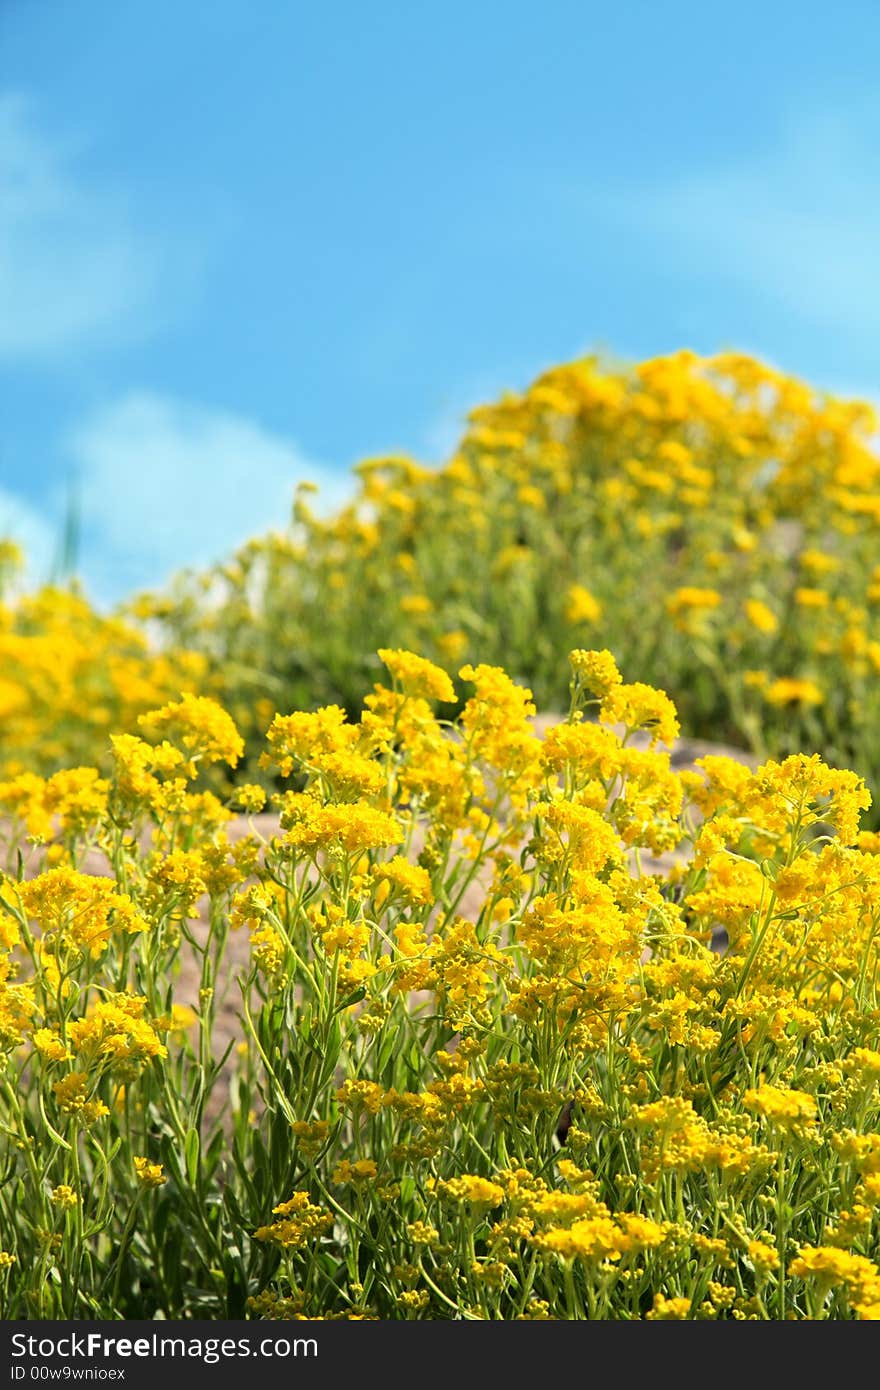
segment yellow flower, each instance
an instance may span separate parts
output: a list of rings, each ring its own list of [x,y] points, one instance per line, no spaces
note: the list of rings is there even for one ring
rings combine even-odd
[[[336,845],[349,853],[362,853],[369,850],[398,844],[404,839],[402,827],[393,816],[364,803],[332,805],[323,805],[312,795],[291,793],[285,797],[282,818],[285,844],[310,854]]]
[[[596,651],[577,649],[569,653],[569,661],[575,674],[579,678],[585,689],[598,698],[605,699],[614,688],[622,684],[622,677],[611,652],[607,650]]]
[[[68,1035],[79,1053],[84,1057],[99,1057],[107,1060],[111,1069],[130,1079],[152,1060],[166,1058],[167,1050],[154,1027],[143,1015],[147,1001],[143,996],[121,993],[109,994],[97,1002],[86,1017],[68,1023]]]
[[[573,1222],[570,1227],[551,1229],[533,1238],[533,1243],[541,1251],[558,1255],[565,1259],[581,1259],[588,1262],[619,1261],[625,1241],[622,1233],[610,1216],[597,1216]]]
[[[79,1122],[86,1126],[109,1114],[108,1108],[101,1100],[87,1099],[88,1076],[81,1072],[72,1072],[51,1086],[59,1107],[63,1113],[76,1117]]]
[[[460,660],[467,649],[469,640],[467,633],[460,629],[455,629],[438,636],[435,641],[443,658],[453,664]]]
[[[401,612],[410,616],[426,616],[434,611],[434,605],[431,599],[425,594],[403,595],[400,601]]]
[[[175,1033],[184,1033],[196,1024],[198,1016],[190,1006],[173,1002],[171,1011],[170,1032]]]
[[[652,744],[658,741],[670,745],[674,744],[680,732],[675,706],[664,691],[637,682],[616,685],[608,692],[603,700],[599,714],[601,722],[608,724],[621,724],[629,731],[646,729],[650,732]]]
[[[761,1084],[758,1088],[747,1090],[743,1096],[743,1104],[746,1109],[765,1117],[782,1129],[796,1131],[809,1128],[815,1124],[818,1112],[817,1105],[814,1097],[802,1091]]]
[[[807,587],[797,587],[794,594],[795,600],[798,605],[805,608],[822,608],[827,607],[830,601],[828,593],[823,590]]]
[[[492,1208],[502,1204],[505,1195],[503,1188],[496,1183],[477,1176],[465,1174],[448,1180],[436,1182],[436,1190],[440,1195],[457,1202],[466,1202],[477,1208]]]
[[[434,1247],[440,1243],[440,1234],[436,1227],[421,1221],[417,1221],[407,1225],[407,1234],[415,1245],[425,1245],[429,1247]]]
[[[770,703],[778,706],[799,704],[808,705],[820,705],[824,699],[824,694],[816,682],[809,678],[777,678],[768,685],[764,691],[764,698]]]
[[[163,1185],[168,1180],[163,1172],[163,1166],[149,1161],[145,1156],[134,1157],[133,1162],[139,1183],[145,1188],[151,1188]]]
[[[800,561],[802,566],[816,574],[830,573],[839,568],[840,562],[837,557],[815,549],[809,548],[801,552]]]
[[[745,614],[751,625],[764,634],[773,634],[778,630],[779,624],[777,617],[769,607],[762,600],[750,599],[745,602]]]
[[[845,1060],[843,1064],[845,1071],[852,1075],[863,1084],[872,1085],[880,1079],[880,1052],[866,1048],[855,1048]]]
[[[385,888],[382,901],[386,901],[390,891],[400,901],[411,906],[426,906],[432,903],[434,899],[430,874],[420,865],[410,863],[406,856],[395,856],[391,861],[373,867],[372,874],[379,884],[376,895],[379,904],[379,893]]]
[[[594,624],[600,621],[602,614],[602,607],[589,590],[581,585],[575,584],[568,589],[565,611],[566,621],[572,624]]]
[[[352,751],[358,737],[357,729],[347,723],[345,711],[337,705],[329,705],[313,712],[297,712],[287,715],[275,714],[266,736],[270,752],[263,755],[263,766],[277,767],[283,777],[290,776],[296,765],[317,763],[327,756]]]
[[[667,607],[674,616],[686,610],[691,609],[711,610],[721,606],[722,596],[717,590],[692,586],[687,586],[676,589],[667,601]]]
[[[341,1160],[336,1166],[331,1177],[332,1182],[339,1185],[350,1184],[358,1185],[375,1180],[377,1176],[377,1165],[373,1160],[361,1159],[352,1163],[348,1160]]]
[[[331,1128],[328,1121],[296,1121],[291,1124],[291,1130],[298,1142],[304,1157],[313,1157],[320,1151],[327,1139]]]
[[[748,1256],[755,1268],[756,1272],[765,1275],[778,1269],[780,1264],[779,1252],[772,1246],[761,1240],[750,1240],[747,1247]]]
[[[350,1080],[345,1081],[335,1094],[337,1102],[342,1106],[357,1111],[362,1109],[372,1116],[378,1114],[386,1097],[386,1091],[376,1083],[366,1080]]]
[[[875,1265],[864,1257],[830,1246],[801,1246],[798,1257],[789,1264],[789,1274],[805,1279],[813,1277],[826,1289],[838,1285],[843,1285],[855,1293],[867,1283],[873,1284],[880,1276]]]
[[[318,1206],[311,1203],[308,1192],[298,1191],[287,1201],[273,1208],[273,1214],[279,1218],[275,1222],[257,1229],[254,1233],[255,1239],[276,1244],[285,1250],[302,1248],[307,1242],[317,1239],[333,1225],[333,1217]]]
[[[379,649],[378,654],[402,692],[411,697],[451,703],[456,699],[454,687],[447,673],[426,659],[404,650]]]
[[[238,803],[247,814],[256,814],[264,809],[266,802],[266,794],[263,788],[255,784],[245,784],[236,790],[236,799]]]
[[[131,897],[118,891],[115,882],[111,879],[84,874],[68,867],[57,867],[46,871],[19,888],[23,908],[39,925],[45,938],[81,949],[96,959],[102,955],[114,935],[129,935],[148,930],[148,922],[139,914]]]
[[[648,1320],[686,1320],[690,1318],[691,1312],[691,1300],[685,1297],[679,1297],[667,1298],[659,1293],[655,1295],[652,1309],[646,1315]]]
[[[52,1029],[44,1027],[35,1030],[33,1034],[33,1044],[37,1051],[49,1061],[67,1061],[72,1059],[72,1054],[56,1032]]]
[[[55,1187],[52,1191],[51,1196],[51,1200],[53,1204],[63,1209],[77,1208],[80,1198],[70,1186],[62,1184]]]
[[[82,767],[57,772],[46,782],[43,801],[47,814],[57,817],[61,829],[69,833],[83,833],[98,823],[107,812],[109,784],[94,768]]]
[[[189,758],[190,767],[200,760],[207,762],[223,761],[234,767],[244,751],[244,743],[232,719],[220,705],[210,698],[184,693],[179,701],[172,701],[161,708],[141,716],[138,722],[149,736],[178,739]]]

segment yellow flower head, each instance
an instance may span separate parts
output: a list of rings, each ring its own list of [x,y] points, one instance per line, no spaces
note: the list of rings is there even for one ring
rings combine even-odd
[[[748,599],[744,607],[745,614],[750,624],[761,633],[769,635],[775,633],[778,629],[779,624],[776,616],[766,603],[757,599]]]
[[[568,589],[565,611],[565,620],[571,624],[595,624],[600,621],[602,614],[602,607],[588,589],[581,585],[575,584]]]
[[[145,1156],[134,1157],[133,1162],[139,1183],[145,1188],[151,1188],[163,1185],[168,1180],[164,1174],[162,1165],[150,1162]]]
[[[746,1109],[765,1117],[780,1128],[793,1131],[807,1129],[815,1124],[818,1112],[815,1098],[804,1091],[767,1085],[744,1092],[743,1104]]]
[[[51,1196],[51,1200],[53,1204],[63,1209],[69,1209],[77,1207],[80,1200],[77,1194],[70,1186],[62,1184],[55,1187],[52,1191]]]
[[[395,683],[405,695],[416,698],[451,703],[456,699],[453,683],[446,672],[426,659],[405,650],[380,649],[378,655],[390,672]]]
[[[614,688],[622,684],[622,677],[611,652],[607,650],[589,650],[577,649],[569,653],[569,661],[573,671],[585,689],[598,698],[605,699]]]
[[[170,702],[161,708],[140,717],[138,723],[150,737],[163,737],[178,741],[188,756],[190,768],[198,761],[211,762],[223,761],[234,767],[244,751],[244,743],[230,715],[211,698],[184,693],[180,700]]]
[[[818,684],[810,678],[792,678],[784,677],[772,681],[764,690],[764,697],[768,703],[779,706],[792,705],[819,705],[824,701],[824,695]]]

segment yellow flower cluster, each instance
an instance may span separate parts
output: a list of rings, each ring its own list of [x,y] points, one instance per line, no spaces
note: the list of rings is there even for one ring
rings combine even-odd
[[[875,1318],[880,1314],[880,1276],[874,1261],[880,1193],[880,856],[859,825],[871,801],[860,777],[802,752],[752,767],[710,755],[686,772],[675,766],[677,710],[666,692],[625,678],[606,648],[571,652],[567,717],[539,723],[531,690],[496,665],[464,663],[455,674],[403,649],[382,649],[385,671],[356,714],[336,705],[266,718],[267,810],[249,782],[227,799],[193,784],[205,762],[235,764],[242,746],[233,718],[207,696],[171,700],[140,721],[143,734],[115,734],[109,766],[16,777],[6,800],[8,867],[0,881],[0,1213],[9,1261],[0,1264],[5,1307],[15,1315],[198,1316],[734,1319]],[[439,714],[462,682],[458,720]]]
[[[453,687],[433,663],[503,666],[529,685],[543,708],[560,708],[566,686],[558,658],[570,647],[602,644],[647,682],[670,692],[691,735],[717,738],[721,729],[762,756],[780,758],[806,747],[858,768],[872,785],[880,780],[880,757],[870,731],[879,716],[876,675],[880,672],[880,579],[875,532],[880,513],[880,470],[874,413],[865,403],[839,400],[746,355],[680,352],[625,367],[590,357],[548,370],[525,389],[475,409],[452,456],[436,470],[398,456],[367,460],[356,469],[352,497],[334,516],[318,515],[301,489],[290,530],[253,540],[215,571],[178,582],[170,595],[139,598],[132,611],[174,649],[202,654],[210,690],[221,694],[255,754],[273,710],[333,705],[356,711],[380,647],[396,692],[449,705]],[[25,710],[25,695],[7,692],[7,698]]]
[[[184,651],[169,647],[160,652],[151,650],[139,627],[119,616],[103,617],[78,593],[51,587],[5,604],[0,567],[0,779],[52,774],[59,769],[99,760],[106,771],[108,738],[112,731],[132,731],[139,716],[183,690],[193,691],[202,686],[207,674],[207,660],[194,650]],[[0,782],[0,812],[5,813],[6,802]]]

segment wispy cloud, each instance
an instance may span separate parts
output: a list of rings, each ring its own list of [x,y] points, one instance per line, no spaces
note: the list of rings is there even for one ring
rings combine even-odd
[[[0,94],[0,360],[40,360],[142,331],[158,272],[157,254],[146,236],[136,230],[119,196],[111,189],[94,187],[79,174],[74,149],[47,137],[35,124],[31,106],[22,96]]]
[[[811,322],[857,335],[876,334],[880,305],[880,186],[876,178],[880,111],[872,108],[791,123],[754,156],[664,183],[642,183],[591,201],[591,214],[613,222],[621,235],[637,238],[642,252],[666,267],[679,268],[693,290],[698,280],[725,278]]]
[[[84,576],[88,586],[103,598],[117,598],[138,587],[162,584],[178,567],[206,565],[220,559],[252,535],[287,525],[295,485],[302,480],[318,483],[323,506],[333,505],[345,493],[345,480],[307,459],[293,441],[274,434],[245,417],[148,392],[132,392],[89,415],[69,436],[68,447],[79,472],[85,543]]]

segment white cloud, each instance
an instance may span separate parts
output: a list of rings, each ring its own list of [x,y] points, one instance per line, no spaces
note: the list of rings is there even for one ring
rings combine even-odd
[[[724,277],[781,304],[792,313],[847,332],[874,337],[880,305],[880,242],[876,230],[880,212],[880,196],[875,176],[878,111],[839,114],[790,126],[751,159],[659,184],[640,184],[591,202],[591,213],[605,216],[637,237],[645,255],[682,266],[688,280]]]
[[[307,480],[319,485],[321,506],[331,506],[342,498],[347,482],[306,459],[293,442],[273,434],[248,418],[147,392],[132,392],[92,414],[69,436],[68,447],[78,467],[84,532],[83,574],[88,587],[103,598],[120,598],[136,587],[160,585],[179,567],[207,565],[223,558],[252,535],[287,526],[296,483]]]
[[[111,191],[89,188],[76,174],[72,150],[46,138],[35,126],[28,104],[22,97],[0,94],[0,359],[36,360],[143,330],[145,311],[158,275],[155,254],[142,234],[135,231],[125,210]]]

